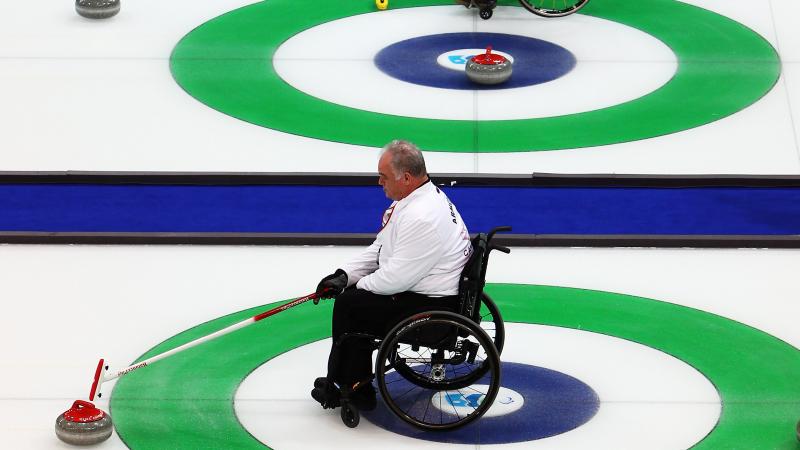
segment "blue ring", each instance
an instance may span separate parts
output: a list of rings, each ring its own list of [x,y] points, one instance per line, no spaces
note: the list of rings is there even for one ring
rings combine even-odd
[[[582,425],[591,419],[599,409],[599,397],[591,387],[576,378],[553,370],[520,363],[502,362],[501,386],[515,391],[523,397],[524,403],[520,409],[509,414],[491,417],[484,417],[452,432],[442,433],[424,432],[398,419],[381,400],[374,411],[362,412],[363,417],[380,427],[397,434],[435,442],[470,444],[501,444],[530,441],[565,433]],[[429,402],[427,397],[418,401]]]
[[[495,33],[447,33],[418,37],[398,42],[384,48],[375,56],[374,61],[378,68],[389,76],[411,83],[438,88],[469,90],[506,89],[529,86],[544,83],[559,78],[573,69],[576,64],[576,57],[565,48],[547,41],[523,36]],[[489,44],[496,50],[512,55],[513,61],[513,73],[510,79],[503,84],[488,86],[476,84],[468,80],[465,73],[440,66],[436,59],[442,54],[454,50],[470,48],[486,48]]]

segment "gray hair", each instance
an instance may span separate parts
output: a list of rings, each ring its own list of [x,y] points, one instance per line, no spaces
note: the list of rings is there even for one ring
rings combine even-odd
[[[388,152],[391,156],[390,164],[397,174],[398,178],[404,173],[408,172],[415,177],[421,177],[427,175],[427,171],[422,153],[416,145],[408,141],[402,140],[393,140],[382,148],[381,155]]]

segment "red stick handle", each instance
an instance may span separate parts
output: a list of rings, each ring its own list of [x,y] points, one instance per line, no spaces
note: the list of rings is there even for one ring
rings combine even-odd
[[[306,296],[298,298],[290,302],[264,312],[253,317],[253,321],[256,322],[266,318],[290,308],[298,305],[313,299],[319,298],[318,294],[313,293]]]
[[[104,363],[104,359],[100,359],[96,368],[92,385],[90,390],[89,399],[91,401],[93,401],[98,387],[98,383],[100,378],[101,372],[103,369]]]

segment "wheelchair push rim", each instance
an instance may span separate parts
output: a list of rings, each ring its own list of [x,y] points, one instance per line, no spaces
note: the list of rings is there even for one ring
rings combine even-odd
[[[376,360],[376,371],[377,383],[384,402],[391,411],[404,421],[418,428],[429,431],[444,431],[459,428],[481,417],[492,405],[500,386],[500,364],[499,355],[490,337],[472,321],[458,314],[442,311],[434,311],[415,315],[403,321],[392,329],[380,347]],[[421,344],[414,348],[412,337],[433,331],[450,330],[450,336],[456,336],[445,349],[439,346],[431,347]],[[395,370],[400,363],[417,375],[409,377],[406,370]]]

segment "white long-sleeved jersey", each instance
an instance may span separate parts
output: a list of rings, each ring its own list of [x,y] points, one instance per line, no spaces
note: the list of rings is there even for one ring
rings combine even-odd
[[[468,231],[457,210],[444,193],[429,180],[403,199],[394,202],[384,214],[382,227],[375,240],[364,252],[341,267],[348,275],[348,284],[378,294],[388,295],[409,291],[432,296],[457,295],[460,274],[472,251]]]

